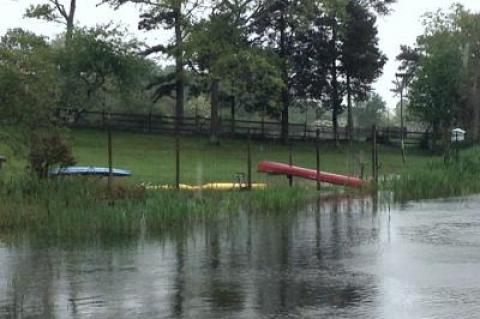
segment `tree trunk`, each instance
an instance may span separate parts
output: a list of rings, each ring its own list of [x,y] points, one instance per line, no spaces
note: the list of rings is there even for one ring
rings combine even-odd
[[[184,98],[185,76],[184,66],[183,51],[182,21],[181,2],[175,9],[175,40],[176,48],[175,52],[176,70],[176,101],[175,108],[176,124],[176,128],[178,131],[183,121],[184,111]]]
[[[434,121],[432,124],[432,128],[431,147],[430,151],[434,153],[437,149],[437,143],[439,136],[439,126],[437,121]]]
[[[76,0],[71,0],[70,3],[70,10],[67,17],[66,22],[67,29],[66,30],[65,46],[68,48],[71,41],[73,37],[74,26],[74,22],[76,10]]]
[[[66,76],[65,81],[60,93],[61,95],[60,100],[63,107],[72,107],[76,105],[72,102],[72,98],[75,94],[75,86],[74,82],[77,75],[73,74],[72,67],[70,59],[67,59],[65,67]],[[76,10],[76,0],[70,0],[70,8],[69,12],[65,15],[66,23],[65,48],[69,51],[73,37],[74,26],[74,22]]]
[[[211,115],[210,138],[210,143],[214,144],[218,144],[218,130],[219,118],[218,114],[219,106],[219,81],[218,79],[214,79],[212,83],[210,91],[211,97]]]
[[[348,122],[348,129],[347,127],[348,133],[348,138],[350,143],[354,142],[353,141],[353,120],[351,95],[350,76],[348,73],[346,78],[347,84],[347,102]]]
[[[289,91],[289,84],[288,67],[287,52],[286,27],[285,14],[286,13],[282,12],[280,20],[280,52],[282,63],[282,79],[284,84],[284,88],[282,90],[282,101],[281,124],[281,140],[283,144],[287,144],[289,135],[289,106],[290,102]]]
[[[480,132],[480,109],[478,105],[478,99],[479,95],[478,88],[478,76],[475,71],[473,82],[472,92],[471,97],[472,117],[472,138],[474,143],[478,143],[479,142]]]
[[[441,130],[442,137],[442,147],[445,161],[450,161],[451,159],[450,153],[451,141],[451,130],[449,126],[444,125]]]
[[[337,38],[337,28],[335,15],[333,19],[332,30],[332,38],[331,45],[332,55],[331,68],[332,84],[331,82],[332,88],[332,96],[331,96],[333,104],[332,105],[332,120],[333,130],[335,145],[337,146],[339,145],[338,134],[338,122],[339,104],[338,106],[339,98],[337,73],[337,50],[336,46]]]

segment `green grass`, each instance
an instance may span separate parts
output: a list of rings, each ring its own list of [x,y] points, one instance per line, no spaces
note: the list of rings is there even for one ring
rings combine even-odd
[[[235,173],[240,172],[247,173],[247,160],[246,153],[247,145],[245,140],[222,140],[219,146],[209,144],[208,139],[200,137],[181,137],[181,182],[187,184],[198,184],[221,181],[226,182],[233,182]],[[175,177],[175,166],[174,139],[170,136],[149,135],[115,132],[113,136],[114,166],[131,169],[134,175],[133,180],[138,183],[173,184]],[[322,143],[321,150],[321,169],[332,172],[359,175],[360,171],[359,157],[363,159],[366,175],[370,175],[370,144],[358,144],[350,148],[346,145],[336,148],[330,143]],[[87,130],[71,132],[74,149],[74,154],[78,161],[78,165],[84,165],[107,166],[107,136],[103,131]],[[288,163],[289,153],[288,147],[272,142],[252,141],[253,177],[254,181],[286,185],[286,177],[270,177],[256,172],[255,165],[262,160],[278,161]],[[402,164],[399,148],[382,146],[380,150],[381,173],[386,175],[393,174],[398,174],[416,167],[423,167],[432,159],[426,154],[414,149],[410,150],[407,166]],[[315,168],[315,146],[311,143],[298,142],[293,145],[293,157],[294,165]]]
[[[288,189],[286,177],[272,177],[256,172],[255,165],[262,160],[288,162],[289,148],[273,142],[252,141],[253,170],[253,180],[257,182],[268,182],[270,187],[264,191],[244,192],[195,192],[170,190],[146,192],[137,186],[143,183],[162,184],[173,184],[175,175],[174,140],[171,136],[148,135],[114,132],[114,166],[132,170],[134,177],[127,179],[125,187],[117,189],[113,197],[106,190],[104,184],[87,180],[69,178],[46,181],[40,181],[33,178],[22,168],[26,166],[26,160],[0,146],[0,153],[5,154],[10,158],[6,168],[0,172],[0,230],[16,233],[26,232],[54,238],[68,239],[108,237],[135,237],[145,231],[149,233],[161,233],[207,221],[211,218],[226,218],[241,211],[278,214],[282,212],[296,210],[318,196],[313,183],[295,178],[296,187]],[[217,181],[232,182],[236,172],[246,172],[246,154],[247,144],[245,140],[222,140],[219,146],[210,145],[205,137],[181,137],[181,183],[199,184]],[[370,175],[370,146],[366,144],[356,144],[351,147],[343,145],[337,148],[328,143],[321,143],[321,169],[332,172],[357,175],[360,171],[359,158],[363,157],[366,175]],[[78,165],[97,166],[107,166],[107,136],[105,132],[94,130],[73,130],[71,134],[74,155],[78,161]],[[380,146],[381,174],[407,176],[409,172],[424,171],[440,160],[413,149],[409,150],[408,162],[403,166],[399,148]],[[314,168],[316,155],[314,144],[298,142],[293,145],[293,159],[295,165]],[[401,178],[394,186],[388,186],[400,190]],[[337,188],[322,188],[327,192]],[[403,187],[408,188],[410,184],[405,183]]]

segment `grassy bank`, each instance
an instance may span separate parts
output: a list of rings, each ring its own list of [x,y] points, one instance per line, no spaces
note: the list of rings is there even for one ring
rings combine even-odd
[[[170,136],[113,132],[113,153],[114,166],[132,170],[133,174],[132,180],[136,183],[173,184],[175,176],[175,164],[174,139]],[[180,142],[181,146],[181,182],[188,184],[199,184],[219,181],[232,182],[236,173],[246,173],[247,167],[246,149],[247,145],[246,140],[221,140],[220,145],[210,145],[207,138],[199,137],[182,137]],[[371,164],[370,145],[363,143],[358,143],[351,146],[343,145],[338,148],[327,142],[321,142],[321,170],[348,174],[359,175],[363,163],[366,177],[370,175]],[[74,130],[70,132],[73,145],[73,153],[79,165],[92,166],[107,166],[108,161],[107,150],[107,136],[104,131],[92,130]],[[424,167],[431,159],[427,154],[415,149],[409,150],[409,159],[406,165],[402,165],[399,147],[380,146],[381,175],[396,174],[416,168]],[[262,160],[289,162],[289,147],[270,141],[252,141],[252,155],[254,168],[253,175],[254,181],[264,181],[286,186],[286,178],[272,178],[256,172],[255,165]],[[315,146],[311,143],[295,142],[292,148],[294,165],[313,168],[316,166]],[[24,173],[25,161],[21,156],[15,156],[0,146],[0,154],[7,154],[10,158],[3,175],[18,175]]]
[[[132,179],[135,183],[173,184],[175,176],[175,164],[174,139],[170,136],[126,133],[114,132],[113,137],[113,152],[114,166],[131,169],[134,175]],[[218,181],[229,182],[234,181],[234,175],[239,172],[246,173],[247,167],[247,160],[246,156],[247,144],[245,140],[222,140],[219,146],[209,144],[207,138],[199,137],[182,137],[180,142],[181,148],[181,182],[188,184],[199,184]],[[321,142],[321,166],[322,170],[347,174],[359,175],[362,163],[365,169],[365,175],[370,175],[371,164],[370,145],[365,143],[359,143],[352,146],[343,145],[338,148],[327,142]],[[107,137],[105,132],[94,130],[73,130],[71,134],[74,156],[78,161],[78,165],[97,166],[107,166]],[[255,165],[262,160],[289,162],[289,147],[270,141],[252,141],[252,155],[254,168],[253,175],[254,181],[274,183],[281,186],[286,185],[286,179],[282,177],[272,178],[256,172]],[[386,175],[396,174],[425,166],[431,159],[428,155],[415,149],[409,150],[409,160],[406,166],[402,164],[399,147],[380,146],[381,173]],[[292,148],[294,165],[315,168],[315,146],[311,143],[295,142]],[[8,165],[17,168],[24,164],[17,160]],[[302,183],[301,179],[296,181]]]
[[[134,176],[112,194],[107,193],[104,183],[78,179],[67,179],[40,181],[31,177],[25,169],[25,160],[11,153],[6,153],[10,158],[6,168],[0,172],[0,229],[5,232],[42,234],[57,238],[96,238],[100,236],[137,236],[144,231],[154,233],[205,221],[214,216],[218,218],[230,216],[242,210],[265,213],[277,213],[297,209],[318,196],[313,183],[295,179],[296,188],[288,188],[286,177],[272,177],[253,171],[253,181],[269,183],[267,190],[251,192],[196,192],[167,190],[148,192],[138,186],[143,183],[160,184],[172,184],[174,180],[174,139],[168,136],[114,133],[114,166],[132,170]],[[246,151],[247,145],[245,140],[223,140],[220,145],[210,145],[207,139],[195,137],[181,137],[181,183],[199,184],[217,181],[232,182],[237,172],[246,172]],[[402,164],[399,148],[380,146],[381,175],[393,174],[403,176],[388,186],[402,194],[401,189],[408,189],[412,182],[410,172],[425,172],[441,161],[418,151],[410,150],[407,165]],[[360,174],[360,162],[365,168],[365,174],[370,175],[370,146],[366,144],[336,147],[328,143],[321,143],[321,169],[327,171],[356,175]],[[101,131],[72,131],[73,151],[79,165],[107,166],[107,147],[106,134]],[[289,147],[266,141],[252,141],[252,154],[254,164],[262,160],[288,162]],[[292,146],[294,165],[315,168],[315,147],[310,143],[299,142]]]

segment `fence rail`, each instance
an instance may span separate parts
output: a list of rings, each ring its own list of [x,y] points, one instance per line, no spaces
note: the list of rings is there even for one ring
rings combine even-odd
[[[114,130],[159,134],[164,133],[174,133],[176,128],[176,117],[149,113],[145,114],[133,113],[111,113],[70,109],[58,109],[56,114],[74,128],[102,128],[109,127]],[[281,123],[273,121],[260,121],[221,119],[218,128],[218,135],[229,137],[245,137],[250,133],[253,138],[279,139],[281,135]],[[320,140],[334,140],[333,128],[329,126],[321,126],[305,123],[289,123],[289,140],[315,140],[317,128],[320,131]],[[186,134],[206,135],[210,134],[210,119],[201,117],[182,117],[179,122],[179,133]],[[378,142],[384,144],[395,144],[400,142],[402,131],[397,127],[378,128]],[[428,132],[410,131],[404,128],[403,135],[406,144],[417,145],[428,138]],[[371,128],[355,128],[353,132],[353,139],[360,141],[365,141],[371,138]],[[349,135],[346,127],[338,127],[338,135],[340,140],[347,140]]]

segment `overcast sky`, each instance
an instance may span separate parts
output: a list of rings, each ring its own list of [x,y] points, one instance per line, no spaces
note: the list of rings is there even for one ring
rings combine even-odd
[[[379,18],[378,23],[380,46],[389,59],[384,71],[384,75],[378,81],[375,86],[376,90],[387,102],[389,107],[393,108],[397,101],[390,91],[395,74],[397,65],[395,58],[398,53],[401,44],[412,45],[415,41],[416,37],[422,33],[421,16],[428,11],[434,11],[440,8],[447,8],[457,1],[472,10],[480,11],[480,0],[397,0],[397,4],[393,5],[393,12],[388,16]],[[115,12],[106,6],[96,7],[99,0],[78,0],[77,22],[81,25],[94,25],[100,23],[106,23],[110,21],[120,22],[129,28],[130,31],[140,39],[152,44],[166,39],[170,36],[161,30],[152,31],[147,33],[137,31],[138,12],[133,6],[126,6]],[[64,30],[64,26],[28,19],[23,19],[23,14],[28,4],[42,3],[42,0],[0,0],[0,34],[4,33],[8,28],[21,27],[51,37]]]

